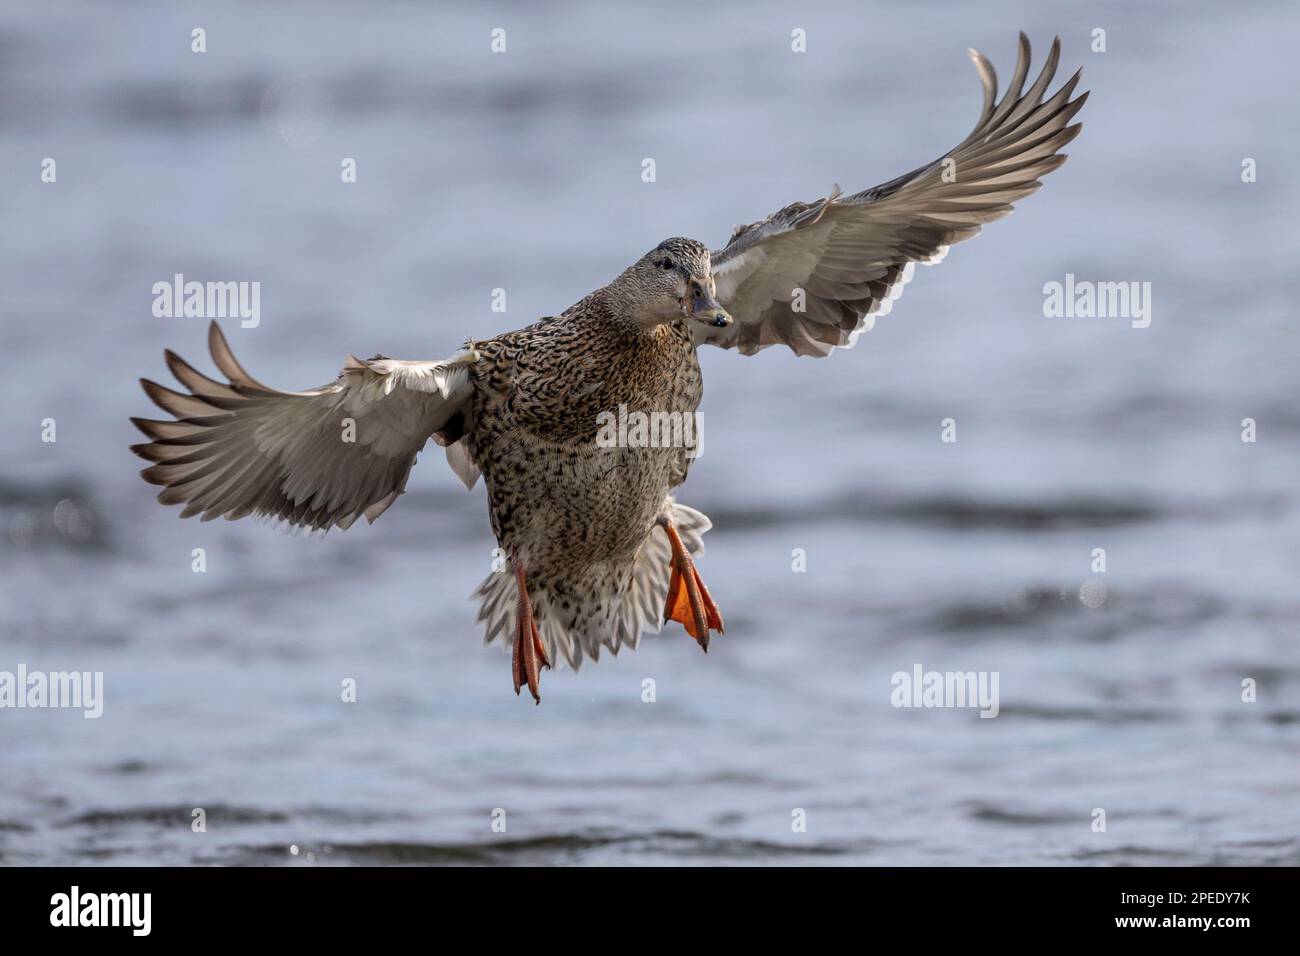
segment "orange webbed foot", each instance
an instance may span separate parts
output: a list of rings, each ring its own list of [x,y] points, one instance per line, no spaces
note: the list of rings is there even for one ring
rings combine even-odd
[[[551,663],[541,638],[527,590],[523,567],[516,563],[515,568],[519,594],[517,608],[512,663],[512,678],[515,692],[518,696],[525,683],[536,703],[540,704],[539,684],[541,667],[551,668]]]
[[[711,629],[725,634],[721,613],[703,582],[690,556],[671,521],[663,518],[661,522],[667,533],[672,549],[671,575],[664,615],[665,623],[671,619],[682,623],[687,631],[707,653]]]

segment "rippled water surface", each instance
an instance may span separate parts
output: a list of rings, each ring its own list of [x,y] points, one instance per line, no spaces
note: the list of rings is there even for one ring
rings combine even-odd
[[[1297,209],[1294,12],[1283,4],[1175,15],[1119,4],[643,6],[625,11],[405,4],[7,5],[0,15],[0,184],[5,404],[0,465],[0,669],[104,671],[105,714],[0,709],[0,863],[136,864],[1295,864],[1300,861],[1300,654],[1297,639],[1300,522],[1297,273],[1287,262]],[[374,526],[303,539],[251,522],[183,523],[138,480],[128,416],[150,412],[136,377],[165,378],[164,345],[207,368],[202,320],[153,318],[151,284],[173,276],[262,282],[262,325],[229,329],[236,352],[257,378],[291,389],[329,381],[346,353],[446,356],[464,340],[560,311],[669,234],[711,240],[790,201],[881,182],[940,154],[967,133],[980,103],[965,47],[978,46],[1008,75],[1020,28],[1043,50],[1054,32],[1093,92],[1069,163],[1011,217],[917,276],[890,317],[830,361],[706,354],[705,449],[680,497],[714,519],[701,569],[729,625],[705,657],[679,628],[581,671],[544,674],[542,707],[514,698],[502,649],[483,646],[468,596],[492,560],[482,488],[466,494],[433,452],[413,474],[409,493]],[[1065,277],[1152,282],[1153,323],[1042,317],[1042,285]],[[918,664],[939,671],[997,671],[1001,713],[891,707],[890,675]],[[491,28],[507,29],[508,54],[488,53]],[[339,183],[342,157],[357,159],[358,183]],[[208,53],[189,52],[192,27],[207,29]],[[57,184],[39,181],[42,158],[57,159]],[[1242,158],[1258,161],[1258,183],[1240,182]],[[808,53],[789,52],[793,28],[807,30]],[[939,442],[940,420],[952,417],[959,441]],[[1093,28],[1107,29],[1107,53],[1090,52]],[[505,316],[489,308],[496,287],[509,291]],[[44,418],[57,421],[57,443],[39,441]],[[1258,442],[1240,441],[1245,417],[1257,420]],[[657,182],[640,181],[643,158],[656,159]]]

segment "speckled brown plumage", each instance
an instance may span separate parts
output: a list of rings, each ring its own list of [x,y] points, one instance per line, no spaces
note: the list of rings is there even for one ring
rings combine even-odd
[[[749,354],[780,344],[800,355],[822,356],[851,343],[889,310],[918,263],[930,264],[1041,186],[1039,178],[1065,162],[1060,151],[1082,128],[1071,122],[1088,95],[1072,98],[1079,73],[1048,95],[1059,58],[1059,40],[1028,90],[1029,42],[1022,33],[1016,70],[1001,101],[992,64],[972,50],[985,98],[974,131],[941,158],[875,188],[792,205],[737,230],[719,252],[690,239],[666,239],[611,282],[556,317],[479,342],[440,362],[349,358],[334,383],[304,392],[280,392],[246,374],[214,322],[209,347],[226,381],[212,380],[167,351],[166,362],[189,394],[143,382],[147,393],[172,419],[133,419],[150,441],[132,447],[152,464],[141,475],[162,488],[159,500],[205,520],[260,515],[315,529],[348,528],[361,516],[372,522],[400,496],[417,454],[430,437],[445,446],[449,465],[468,487],[484,476],[492,527],[504,556],[477,590],[487,642],[500,638],[514,650],[512,681],[538,697],[538,669],[562,657],[575,667],[604,648],[616,652],[668,619],[680,621],[704,648],[723,620],[694,566],[709,519],[669,496],[686,477],[692,460],[689,445],[614,445],[599,441],[601,413],[692,415],[703,392],[695,347],[704,343]]]
[[[621,620],[623,601],[632,582],[636,560],[661,515],[673,513],[669,492],[685,480],[692,459],[686,447],[603,447],[597,442],[600,415],[617,411],[695,415],[702,396],[702,381],[692,333],[683,314],[647,327],[634,320],[637,297],[654,283],[658,269],[644,262],[558,316],[488,340],[469,343],[479,358],[469,370],[473,391],[466,408],[466,450],[486,481],[492,529],[505,553],[524,566],[545,643],[576,667],[584,654],[596,657],[602,644],[614,650],[638,639],[637,619]],[[679,257],[707,275],[707,250],[698,244],[680,245]],[[495,635],[489,614],[489,640]]]

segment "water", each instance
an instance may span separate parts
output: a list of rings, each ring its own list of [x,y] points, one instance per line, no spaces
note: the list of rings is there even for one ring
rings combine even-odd
[[[0,19],[0,126],[5,415],[0,483],[0,668],[103,670],[106,712],[0,710],[0,864],[155,864],[1295,864],[1300,861],[1298,600],[1297,279],[1279,260],[1293,242],[1296,71],[1282,4],[1199,17],[1115,4],[791,8],[785,4],[539,13],[529,8],[230,4],[214,9],[161,4],[6,7]],[[851,351],[820,361],[706,353],[705,450],[680,497],[714,518],[701,568],[729,623],[706,658],[679,628],[579,672],[545,673],[540,708],[511,695],[508,656],[482,644],[468,597],[492,559],[482,488],[466,494],[431,449],[399,503],[374,526],[304,540],[252,522],[182,523],[138,479],[128,415],[152,413],[134,378],[166,379],[164,345],[208,369],[201,320],[153,318],[151,284],[173,276],[262,282],[262,325],[226,330],[253,375],[288,389],[329,381],[348,351],[426,358],[567,306],[669,234],[712,240],[790,201],[881,182],[943,152],[970,129],[980,96],[963,48],[976,45],[1008,76],[1020,27],[1042,55],[1053,32],[1093,93],[1070,162],[1016,212],[914,279],[897,308]],[[1042,285],[1065,276],[1153,282],[1153,323],[1042,317]],[[1000,715],[891,707],[890,675],[912,667],[1000,674]],[[508,55],[488,54],[489,30],[506,27]],[[192,27],[207,28],[208,53],[188,52]],[[341,158],[357,158],[358,183],[339,183]],[[808,54],[789,53],[792,28],[808,31]],[[488,308],[495,287],[509,291],[505,317]],[[38,181],[45,156],[57,159],[57,184]],[[1245,156],[1258,160],[1259,182],[1239,181]],[[957,419],[958,442],[938,441],[944,417]],[[1088,51],[1096,26],[1107,29],[1108,53]],[[41,419],[57,420],[57,443],[39,441]],[[657,183],[640,182],[642,158],[656,158]],[[1244,417],[1257,419],[1258,442],[1239,440]],[[192,549],[206,549],[207,573],[191,572]],[[1242,703],[1242,679],[1257,681],[1258,701]],[[357,703],[340,701],[344,679],[356,680]]]

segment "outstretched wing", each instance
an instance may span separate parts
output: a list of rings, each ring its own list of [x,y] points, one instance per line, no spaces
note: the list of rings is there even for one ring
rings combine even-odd
[[[461,408],[471,389],[466,366],[477,358],[468,350],[441,362],[402,361],[379,357],[365,361],[350,356],[335,383],[304,392],[279,392],[258,382],[242,370],[215,321],[208,336],[211,355],[228,384],[205,377],[169,350],[164,353],[169,368],[190,394],[179,393],[147,380],[140,380],[149,397],[176,420],[131,419],[150,440],[131,449],[154,464],[141,473],[145,480],[164,487],[158,498],[163,504],[185,504],[182,518],[201,513],[204,521],[223,516],[231,520],[251,514],[273,517],[307,528],[349,527],[362,513],[372,522],[401,494],[417,454],[431,435],[445,445],[458,439]]]
[[[759,222],[737,228],[727,246],[711,255],[717,298],[736,320],[725,329],[698,329],[701,340],[750,355],[771,344],[786,344],[798,355],[825,356],[836,346],[848,345],[873,316],[886,314],[911,276],[915,262],[930,264],[941,259],[951,244],[978,234],[982,224],[1010,214],[1014,202],[1040,188],[1039,177],[1059,167],[1067,157],[1058,153],[1082,128],[1068,123],[1086,101],[1087,92],[1071,101],[1081,70],[1049,98],[1043,99],[1060,60],[1058,37],[1037,80],[1022,94],[1031,58],[1028,38],[1021,32],[1018,65],[1006,95],[997,103],[997,79],[991,63],[977,51],[969,50],[984,88],[983,110],[973,132],[946,156],[892,181],[849,196],[841,196],[837,186],[827,198],[813,203],[794,203]]]

